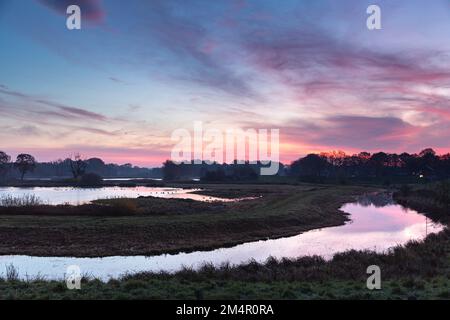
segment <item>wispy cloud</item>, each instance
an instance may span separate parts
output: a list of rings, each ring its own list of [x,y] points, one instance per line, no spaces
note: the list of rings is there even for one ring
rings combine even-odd
[[[227,43],[215,32],[214,28],[207,26],[201,16],[208,14],[206,8],[196,3],[191,4],[179,1],[170,2],[166,1],[153,1],[146,3],[147,17],[141,20],[135,31],[144,38],[149,38],[151,42],[143,41],[143,50],[147,50],[148,46],[155,42],[168,54],[163,59],[177,62],[172,65],[169,81],[183,82],[191,85],[196,84],[201,88],[207,88],[243,98],[261,98],[253,87],[250,80],[243,71],[232,67],[239,55],[240,51],[234,51],[233,56],[229,56],[232,48],[227,47]],[[180,7],[196,12],[200,17],[185,15],[180,11]]]
[[[309,94],[334,91],[346,91],[358,94],[353,90],[356,86],[376,89],[380,86],[387,89],[395,85],[411,85],[417,83],[450,83],[450,72],[444,67],[450,58],[435,50],[410,53],[412,52],[381,52],[357,46],[349,42],[336,39],[320,30],[289,30],[272,30],[262,33],[252,32],[245,36],[243,45],[247,48],[257,67],[265,72],[278,77],[287,85],[292,86]],[[442,61],[436,61],[436,57],[442,54]]]
[[[74,117],[87,119],[101,121],[107,121],[107,117],[103,115],[93,112],[78,108],[66,106],[60,104],[45,100],[34,100],[37,102],[57,109],[61,112],[53,112],[54,115],[59,115],[65,118],[69,118]]]
[[[2,116],[2,121],[7,123],[8,119],[17,122],[23,122],[23,126],[16,128],[12,127],[13,131],[25,133],[37,136],[47,132],[47,136],[52,136],[51,131],[57,134],[64,134],[69,131],[82,131],[95,134],[111,136],[118,133],[100,128],[96,124],[112,124],[114,121],[103,115],[83,109],[64,105],[45,99],[37,98],[36,96],[12,90],[4,85],[0,88],[0,94],[10,98],[0,103],[0,113]],[[45,130],[41,130],[37,125],[47,128]],[[33,125],[27,124],[31,121]],[[85,125],[90,123],[90,126]]]
[[[78,119],[102,121],[107,121],[108,119],[106,116],[80,108],[68,106],[61,104],[48,100],[39,98],[33,95],[28,94],[16,91],[10,89],[4,85],[0,85],[0,95],[9,96],[23,101],[29,104],[23,104],[14,108],[18,109],[25,109],[31,112],[48,116],[53,116],[58,118],[71,119]],[[45,106],[51,109],[35,108],[30,108],[29,103],[37,103]],[[4,104],[3,109],[5,111],[9,110]],[[11,106],[11,111],[15,110]]]

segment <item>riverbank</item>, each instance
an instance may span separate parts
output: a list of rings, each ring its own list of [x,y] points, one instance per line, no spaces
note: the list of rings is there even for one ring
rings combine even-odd
[[[399,246],[383,254],[366,251],[350,251],[336,254],[331,261],[318,257],[304,257],[297,259],[269,260],[265,263],[253,262],[236,266],[224,265],[217,267],[207,265],[197,271],[185,269],[174,274],[144,272],[104,282],[97,279],[84,278],[80,290],[67,290],[65,281],[47,281],[43,279],[20,281],[14,272],[10,272],[7,279],[0,280],[1,299],[195,299],[450,299],[450,232],[447,228],[442,233],[429,235],[423,242],[413,241],[404,246]],[[214,227],[213,223],[222,222],[223,226],[232,225],[234,230],[237,223],[255,222],[272,223],[276,219],[275,227],[267,226],[268,231],[282,232],[288,228],[279,222],[296,221],[298,227],[306,227],[305,221],[309,226],[319,217],[329,222],[331,217],[342,219],[344,224],[347,216],[338,210],[342,204],[353,200],[356,195],[374,190],[369,188],[314,185],[284,186],[273,188],[267,186],[211,185],[208,189],[199,192],[212,196],[243,197],[253,196],[259,199],[226,204],[222,211],[213,210],[208,213],[196,213],[196,208],[189,213],[169,214],[175,207],[166,212],[144,217],[61,217],[68,220],[65,229],[83,219],[85,228],[95,221],[107,223],[105,230],[111,231],[112,221],[129,222],[125,226],[122,240],[126,242],[127,228],[137,231],[138,221],[152,220],[151,227],[164,216],[170,221],[191,221],[190,225],[185,227],[195,229],[197,225]],[[381,268],[382,290],[368,290],[366,286],[367,277],[366,268],[371,265],[377,265]],[[47,231],[45,225],[59,217],[33,217],[33,224],[43,223],[35,226]],[[10,219],[20,224],[16,219],[29,217],[0,217],[0,225],[5,225]],[[180,226],[175,223],[167,231],[172,237],[179,231]],[[205,228],[202,234],[197,234],[195,238],[186,238],[199,240],[209,236],[210,231]],[[243,235],[265,229],[247,229],[239,229]],[[173,243],[168,235],[168,247]],[[147,198],[136,201],[153,201]],[[228,233],[226,227],[221,232]]]
[[[348,220],[347,215],[338,209],[345,203],[353,201],[356,196],[374,190],[373,188],[344,186],[335,186],[303,184],[298,186],[278,185],[225,185],[201,185],[213,196],[237,195],[241,197],[258,196],[258,199],[228,203],[212,210],[213,204],[204,209],[202,204],[192,210],[184,202],[167,200],[170,205],[163,207],[157,204],[151,214],[139,214],[123,216],[69,215],[19,215],[9,214],[0,216],[0,255],[7,255],[97,257],[119,255],[153,255],[184,251],[205,250],[236,245],[241,243],[263,239],[290,236],[313,229],[342,225]],[[157,199],[147,198],[143,199],[127,199],[128,211],[145,202],[144,206],[151,207]],[[173,187],[183,187],[179,184]]]
[[[382,254],[365,251],[351,251],[338,254],[330,261],[326,261],[319,257],[305,257],[293,260],[284,259],[280,261],[272,259],[263,264],[249,263],[234,267],[224,265],[220,267],[206,266],[198,271],[186,269],[175,274],[157,273],[142,273],[104,282],[93,279],[83,279],[80,290],[68,290],[64,281],[19,281],[11,274],[9,280],[0,280],[0,291],[3,299],[188,299],[192,300],[199,299],[450,299],[450,233],[448,229],[438,234],[431,235],[422,242],[411,242],[407,245],[394,248],[388,253]],[[367,275],[366,270],[368,265],[378,265],[381,270],[381,290],[368,290],[366,286]]]
[[[425,212],[428,217],[442,222],[446,224],[450,224],[450,181],[443,181],[426,185],[412,186],[405,185],[398,191],[394,193],[394,199],[399,203],[405,206],[421,212]]]

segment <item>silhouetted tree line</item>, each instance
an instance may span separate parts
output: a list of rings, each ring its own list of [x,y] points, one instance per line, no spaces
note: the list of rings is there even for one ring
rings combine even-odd
[[[162,178],[162,170],[158,168],[153,169],[137,167],[130,164],[119,165],[115,164],[107,164],[102,160],[98,158],[83,159],[78,153],[63,160],[62,159],[51,162],[37,162],[33,156],[28,154],[19,154],[14,162],[13,162],[10,156],[4,152],[0,150],[0,180],[19,178],[23,180],[25,177],[32,178],[72,178],[77,179],[89,174],[95,174],[104,178],[112,177],[141,178]]]
[[[0,151],[0,179],[4,178],[8,173],[14,169],[16,170],[16,175],[17,173],[20,177],[22,181],[26,173],[34,171],[36,167],[36,162],[35,158],[31,155],[27,154],[19,154],[16,159],[15,162],[11,163],[11,157],[3,151]]]
[[[5,152],[0,151],[0,181],[8,177],[22,179],[26,176],[30,178],[80,178],[88,173],[94,173],[104,178],[111,177],[134,177],[163,178],[167,180],[188,180],[196,178],[206,181],[245,181],[256,180],[260,175],[260,169],[265,166],[259,162],[254,163],[234,161],[230,164],[211,164],[204,162],[197,164],[193,161],[189,163],[176,164],[168,159],[161,168],[150,169],[137,167],[130,164],[119,165],[115,164],[107,164],[99,158],[84,159],[77,154],[62,160],[52,162],[38,163],[32,155],[26,154],[19,154],[14,162]],[[295,177],[301,180],[318,182],[333,179],[344,183],[347,179],[360,178],[422,177],[432,180],[450,178],[450,154],[438,155],[433,149],[427,148],[417,154],[401,153],[402,154],[380,152],[376,153],[362,152],[358,154],[348,155],[341,151],[336,151],[328,153],[310,154],[293,162],[288,167],[280,163],[278,175]]]
[[[278,175],[283,175],[295,177],[301,180],[316,182],[335,180],[344,183],[347,179],[358,178],[362,179],[371,178],[408,177],[423,177],[429,180],[441,179],[450,177],[450,154],[438,155],[429,147],[418,154],[400,153],[402,154],[380,152],[376,153],[362,152],[358,154],[348,155],[341,151],[334,151],[329,153],[311,154],[292,162],[290,166],[286,166],[281,163]],[[162,168],[164,179],[169,180],[183,180],[195,178],[199,178],[204,181],[227,181],[254,180],[258,178],[262,164],[239,163],[236,161],[231,164],[208,164],[204,162],[200,164],[188,163],[176,164],[169,160],[164,163]]]
[[[195,178],[197,178],[203,181],[246,181],[259,179],[260,169],[268,166],[259,162],[255,163],[251,163],[247,161],[243,162],[235,161],[230,164],[225,163],[221,164],[215,163],[211,164],[206,162],[196,163],[194,162],[177,164],[169,160],[167,160],[163,165],[162,169],[164,180],[189,180]],[[284,166],[280,163],[279,173],[284,172]]]
[[[385,178],[398,176],[421,177],[431,180],[442,179],[450,177],[450,154],[441,155],[437,155],[433,149],[427,148],[418,154],[400,153],[402,154],[380,152],[371,154],[367,152],[363,152],[353,155],[348,155],[341,151],[317,154],[310,154],[305,157],[293,162],[290,167],[290,175],[305,179],[318,180],[329,178],[335,178],[343,180],[349,178]]]

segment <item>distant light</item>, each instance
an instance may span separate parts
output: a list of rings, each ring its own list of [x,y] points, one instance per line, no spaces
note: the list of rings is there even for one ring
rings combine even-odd
[[[424,174],[423,176],[422,174],[418,177],[423,178],[424,178]]]

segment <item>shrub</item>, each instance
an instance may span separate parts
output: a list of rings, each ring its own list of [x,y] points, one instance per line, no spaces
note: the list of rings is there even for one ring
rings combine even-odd
[[[79,185],[83,187],[97,187],[102,186],[103,182],[103,181],[102,177],[94,173],[87,173],[82,176],[79,182]]]
[[[122,214],[132,215],[137,213],[138,209],[136,201],[133,199],[128,199],[125,198],[121,199],[114,199],[112,206],[113,206],[115,212]]]

